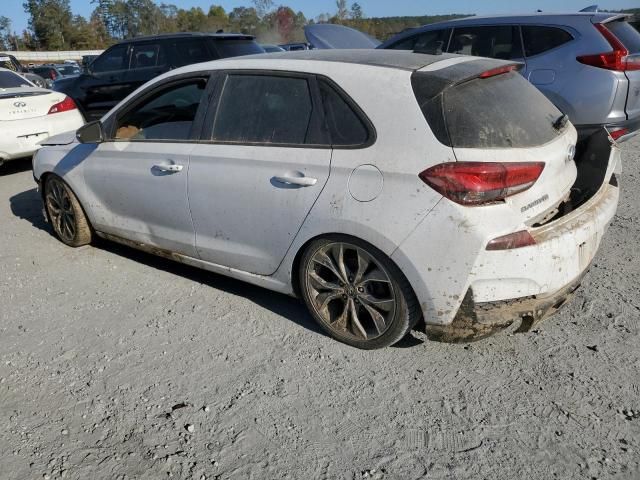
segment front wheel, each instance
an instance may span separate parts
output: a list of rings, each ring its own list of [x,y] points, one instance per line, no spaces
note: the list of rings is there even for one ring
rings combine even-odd
[[[392,345],[403,338],[421,317],[417,300],[407,280],[395,264],[381,251],[357,239],[344,236],[333,236],[313,241],[306,250],[301,260],[299,276],[302,295],[309,310],[321,327],[337,340],[362,349],[375,349]]]
[[[56,235],[62,242],[71,247],[79,247],[90,243],[92,238],[91,228],[84,212],[77,198],[71,189],[63,180],[56,176],[52,176],[46,179],[44,187],[44,201],[47,214]]]

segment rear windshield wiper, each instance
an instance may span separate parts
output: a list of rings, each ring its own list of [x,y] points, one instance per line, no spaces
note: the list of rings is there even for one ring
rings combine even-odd
[[[559,131],[563,129],[567,124],[569,120],[569,119],[568,115],[564,114],[557,119],[556,119],[552,125],[554,129]]]

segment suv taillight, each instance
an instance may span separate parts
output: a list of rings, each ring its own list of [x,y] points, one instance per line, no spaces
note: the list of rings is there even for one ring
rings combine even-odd
[[[49,109],[48,114],[52,114],[59,113],[76,109],[77,107],[75,103],[71,98],[67,96],[62,101],[51,106],[50,111]]]
[[[613,51],[590,55],[585,55],[577,57],[578,62],[591,66],[616,71],[623,71],[640,70],[640,58],[634,56],[630,56],[628,50],[620,40],[603,24],[594,24],[595,28],[604,36],[613,49]]]
[[[467,206],[475,206],[503,200],[507,197],[527,190],[537,181],[545,166],[544,162],[516,162],[512,163],[486,162],[450,162],[434,166],[420,173],[419,178],[445,197],[459,204]]]

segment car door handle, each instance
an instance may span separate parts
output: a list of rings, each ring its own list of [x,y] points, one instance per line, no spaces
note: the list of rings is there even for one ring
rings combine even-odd
[[[303,176],[302,177],[282,176],[275,176],[274,179],[278,182],[291,185],[302,186],[313,186],[317,183],[317,179],[315,178]]]
[[[157,164],[152,167],[160,171],[165,172],[175,173],[180,172],[184,169],[183,165],[173,164]]]

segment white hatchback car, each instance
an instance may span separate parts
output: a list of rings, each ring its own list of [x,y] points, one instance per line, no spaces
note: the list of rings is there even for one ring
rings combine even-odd
[[[42,192],[46,214],[60,240],[71,246],[87,245],[95,235],[304,299],[313,317],[334,338],[360,348],[378,348],[396,343],[423,317],[432,339],[463,342],[485,336],[518,320],[524,330],[559,308],[579,285],[616,210],[619,193],[614,173],[620,156],[605,134],[576,146],[576,130],[547,99],[503,61],[451,55],[434,56],[387,50],[326,50],[245,57],[187,66],[161,76],[134,92],[101,120],[79,129],[76,138],[55,138],[35,156],[34,173]]]
[[[0,165],[8,160],[30,156],[40,147],[39,143],[50,136],[77,129],[84,124],[83,118],[72,99],[60,93],[37,87],[23,77],[8,69],[0,68]]]

